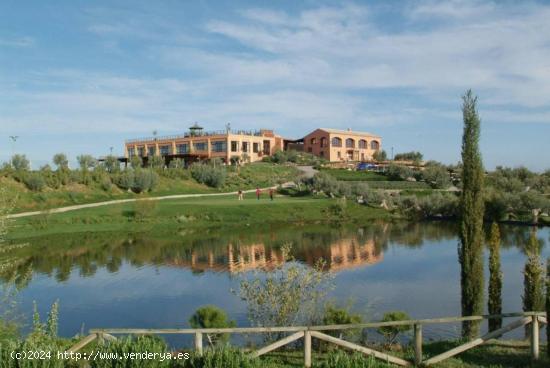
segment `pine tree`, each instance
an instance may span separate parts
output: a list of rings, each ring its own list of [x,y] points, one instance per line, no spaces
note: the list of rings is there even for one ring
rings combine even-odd
[[[493,315],[502,314],[502,274],[500,260],[500,233],[498,224],[494,222],[491,227],[489,246],[490,255],[489,262],[489,270],[490,274],[489,281],[488,314]],[[489,319],[489,331],[493,331],[502,327],[502,318]]]
[[[480,122],[476,106],[478,97],[474,97],[472,91],[468,90],[463,97],[463,114],[464,126],[462,142],[462,158],[463,168],[462,179],[463,187],[460,204],[460,233],[459,260],[461,267],[461,303],[463,316],[480,315],[483,311],[483,244],[484,240],[483,229],[484,205],[483,192],[484,172],[481,155],[479,150]],[[466,338],[472,338],[477,336],[479,331],[479,322],[463,321],[462,336]]]
[[[523,309],[525,312],[540,311],[545,311],[544,284],[544,278],[545,278],[543,265],[540,256],[540,244],[535,231],[533,231],[530,238],[529,243],[526,248],[527,258],[523,273],[524,273],[524,284]],[[531,325],[526,326],[526,327],[526,335],[528,337]]]

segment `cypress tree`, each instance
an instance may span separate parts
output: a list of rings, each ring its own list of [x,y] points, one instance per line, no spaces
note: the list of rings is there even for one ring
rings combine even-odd
[[[491,227],[489,246],[490,255],[489,260],[489,269],[490,275],[489,279],[488,302],[488,313],[492,315],[502,314],[502,274],[500,260],[500,233],[498,224],[494,222]],[[502,318],[489,319],[489,331],[493,331],[502,327]]]
[[[463,166],[462,179],[463,186],[460,203],[460,242],[458,251],[461,268],[461,304],[463,316],[480,315],[483,311],[483,286],[484,282],[483,263],[483,244],[484,240],[483,229],[484,203],[483,192],[484,172],[481,155],[479,150],[480,122],[476,106],[478,97],[474,97],[472,91],[468,90],[463,97],[463,105],[462,109],[464,125],[462,143],[462,162]],[[462,337],[471,339],[479,334],[479,322],[465,321],[462,326]]]
[[[545,278],[543,265],[540,258],[540,244],[536,236],[536,232],[533,231],[526,249],[527,259],[524,269],[524,284],[523,309],[525,312],[538,311],[545,311],[544,283],[544,278]],[[526,336],[529,336],[531,325],[527,325],[526,328]]]
[[[546,311],[547,319],[550,319],[550,256],[547,260],[546,286]],[[546,329],[547,335],[547,354],[550,358],[550,326],[547,325]]]

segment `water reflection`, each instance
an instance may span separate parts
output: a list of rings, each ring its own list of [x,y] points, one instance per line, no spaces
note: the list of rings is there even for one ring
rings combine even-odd
[[[62,234],[26,239],[23,244],[1,253],[3,268],[0,275],[4,281],[22,279],[23,275],[38,273],[53,277],[60,282],[67,282],[75,268],[80,277],[92,277],[101,267],[111,273],[117,273],[124,261],[136,267],[151,265],[190,268],[195,274],[208,271],[236,273],[260,268],[268,271],[284,262],[281,247],[285,244],[292,244],[292,255],[298,260],[313,266],[319,259],[325,260],[327,270],[337,271],[376,264],[383,261],[384,253],[390,242],[411,248],[420,247],[426,242],[442,242],[457,238],[454,225],[449,223],[374,223],[370,226],[359,228],[328,228],[323,226],[303,227],[274,227],[252,231],[248,229],[234,230],[230,233],[219,231],[191,233],[176,229],[172,232],[119,234],[108,233]],[[502,232],[502,245],[504,249],[517,246],[521,251],[529,239],[529,229],[524,227],[505,226]],[[540,237],[541,245],[545,245],[545,239]]]
[[[326,263],[326,269],[334,272],[336,287],[330,296],[344,304],[353,298],[355,310],[362,313],[369,305],[375,311],[367,317],[376,319],[386,310],[404,310],[416,319],[460,314],[460,291],[456,228],[451,223],[388,223],[376,222],[364,227],[287,226],[191,232],[183,228],[148,229],[140,233],[109,233],[57,234],[17,241],[26,245],[1,250],[1,281],[16,280],[20,288],[22,312],[31,316],[33,300],[45,311],[57,298],[61,303],[60,334],[70,336],[80,331],[83,323],[88,327],[122,327],[165,328],[186,327],[188,319],[195,309],[204,304],[215,304],[224,308],[239,325],[247,325],[246,306],[229,290],[239,288],[239,275],[255,269],[266,273],[283,262],[282,249],[292,243],[292,256],[310,266],[322,258]],[[521,310],[522,270],[525,259],[522,246],[529,240],[530,229],[526,227],[502,226],[503,308],[505,312]],[[546,228],[537,232],[545,245],[550,231]],[[550,256],[549,248],[544,246],[542,258]],[[443,332],[433,330],[432,334],[441,336]],[[445,333],[454,334],[454,330],[448,328]]]

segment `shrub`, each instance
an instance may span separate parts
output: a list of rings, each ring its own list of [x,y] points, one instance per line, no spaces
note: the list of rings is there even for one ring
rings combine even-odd
[[[53,156],[53,162],[56,166],[58,171],[63,170],[67,170],[68,168],[68,161],[67,156],[63,153],[58,153]]]
[[[409,325],[400,325],[398,326],[384,326],[377,329],[378,332],[385,337],[386,341],[389,345],[393,344],[400,333],[408,332],[412,327]],[[411,320],[408,314],[402,311],[392,311],[384,314],[382,322],[398,321]]]
[[[158,175],[154,171],[150,170],[146,170],[138,169],[140,170],[135,170],[132,188],[133,192],[139,193],[143,192],[150,191],[157,185],[158,181]]]
[[[385,150],[377,150],[373,155],[373,159],[376,161],[386,161],[387,159],[387,154]]]
[[[448,193],[435,193],[418,199],[418,207],[419,213],[422,217],[427,218],[435,217],[452,218],[458,216],[459,210],[459,200],[456,195]]]
[[[431,165],[425,168],[421,175],[424,180],[434,188],[440,189],[444,189],[448,188],[451,184],[451,180],[449,174],[447,170],[444,166],[437,164]]]
[[[239,350],[230,348],[217,348],[213,349],[208,349],[201,355],[195,352],[191,353],[189,359],[181,361],[177,367],[190,368],[271,368],[279,367],[279,365],[270,363],[265,360],[261,360],[257,358],[252,358],[247,354]]]
[[[423,154],[419,152],[415,151],[410,151],[412,152],[399,153],[395,155],[394,160],[399,161],[413,161],[417,162],[422,161],[423,157]]]
[[[183,159],[179,158],[177,158],[170,161],[169,166],[170,169],[182,169],[185,167],[185,163]]]
[[[118,160],[115,156],[111,155],[105,157],[104,164],[106,171],[110,173],[118,172],[120,169],[120,164]]]
[[[330,175],[324,172],[317,172],[312,179],[312,187],[315,191],[324,193],[328,195],[335,195],[338,193],[339,185],[338,181]]]
[[[142,167],[143,165],[143,161],[141,157],[137,156],[132,156],[130,159],[130,167],[134,169],[137,169]]]
[[[320,310],[320,306],[327,293],[332,287],[332,275],[323,271],[325,264],[321,261],[312,267],[291,261],[282,264],[267,274],[263,273],[254,277],[243,278],[240,283],[239,297],[247,303],[248,316],[253,325],[262,326],[288,326],[318,322],[322,318],[318,314]],[[283,257],[285,258],[289,250],[283,247]]]
[[[325,313],[323,319],[323,325],[328,325],[358,324],[362,322],[362,317],[358,314],[354,314],[350,313],[348,309],[344,308],[338,308],[337,306],[329,304],[325,309]],[[347,337],[357,337],[361,333],[360,329],[355,329],[349,330],[336,331],[331,334],[336,336],[340,338]]]
[[[109,353],[121,356],[127,355],[131,353],[156,353],[166,355],[170,353],[169,349],[165,342],[160,338],[151,336],[139,336],[137,337],[131,337],[121,338],[107,343],[98,349],[103,353]],[[172,366],[173,360],[167,359],[125,359],[119,362],[109,359],[92,359],[89,362],[91,368],[110,368],[114,367],[137,368],[154,368],[167,368]],[[184,363],[183,367],[187,367]]]
[[[133,188],[134,184],[134,171],[132,170],[125,170],[125,171],[120,174],[120,175],[116,177],[116,185],[122,189],[128,190],[129,189]]]
[[[46,183],[44,179],[40,173],[39,173],[33,172],[35,173],[30,173],[24,176],[23,179],[24,183],[27,187],[29,189],[33,191],[41,191],[46,185]]]
[[[196,310],[189,320],[189,323],[192,328],[228,328],[233,327],[236,325],[235,321],[229,320],[225,311],[217,306],[207,305]],[[206,334],[210,345],[214,345],[228,340],[229,336],[228,334]]]
[[[145,221],[154,216],[156,212],[157,206],[157,202],[154,200],[138,200],[134,202],[133,211],[133,217],[135,221]]]
[[[10,161],[12,167],[17,171],[26,171],[30,170],[30,163],[28,159],[27,160],[26,155],[18,154],[14,154],[16,155],[13,155]]]
[[[97,161],[93,156],[86,154],[81,155],[77,156],[77,160],[79,164],[81,170],[84,172],[88,171],[88,170],[93,168],[97,165]]]
[[[392,180],[405,180],[408,178],[413,176],[413,171],[409,168],[407,166],[392,164],[391,164],[387,167],[386,171],[386,175]]]
[[[101,182],[101,188],[105,191],[110,191],[112,187],[112,183],[110,178],[104,178]]]
[[[227,173],[225,168],[220,166],[215,166],[207,164],[195,163],[190,168],[191,175],[197,182],[208,185],[208,186],[218,188],[222,187],[224,184],[226,179]]]
[[[322,368],[384,368],[391,366],[378,361],[373,357],[369,356],[368,357],[363,354],[355,352],[350,354],[340,350],[335,351],[331,352],[326,356],[326,360],[320,364],[315,366]]]
[[[148,157],[148,166],[154,168],[164,168],[165,164],[165,160],[162,156],[154,155]]]

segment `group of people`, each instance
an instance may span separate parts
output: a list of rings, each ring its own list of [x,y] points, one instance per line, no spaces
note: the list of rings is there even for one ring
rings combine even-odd
[[[274,190],[273,188],[269,188],[268,193],[270,200],[273,201],[274,197]],[[263,191],[259,188],[256,188],[256,194],[257,200],[260,200],[262,192]],[[239,190],[238,193],[238,200],[243,200],[244,198],[244,192],[241,190]]]

